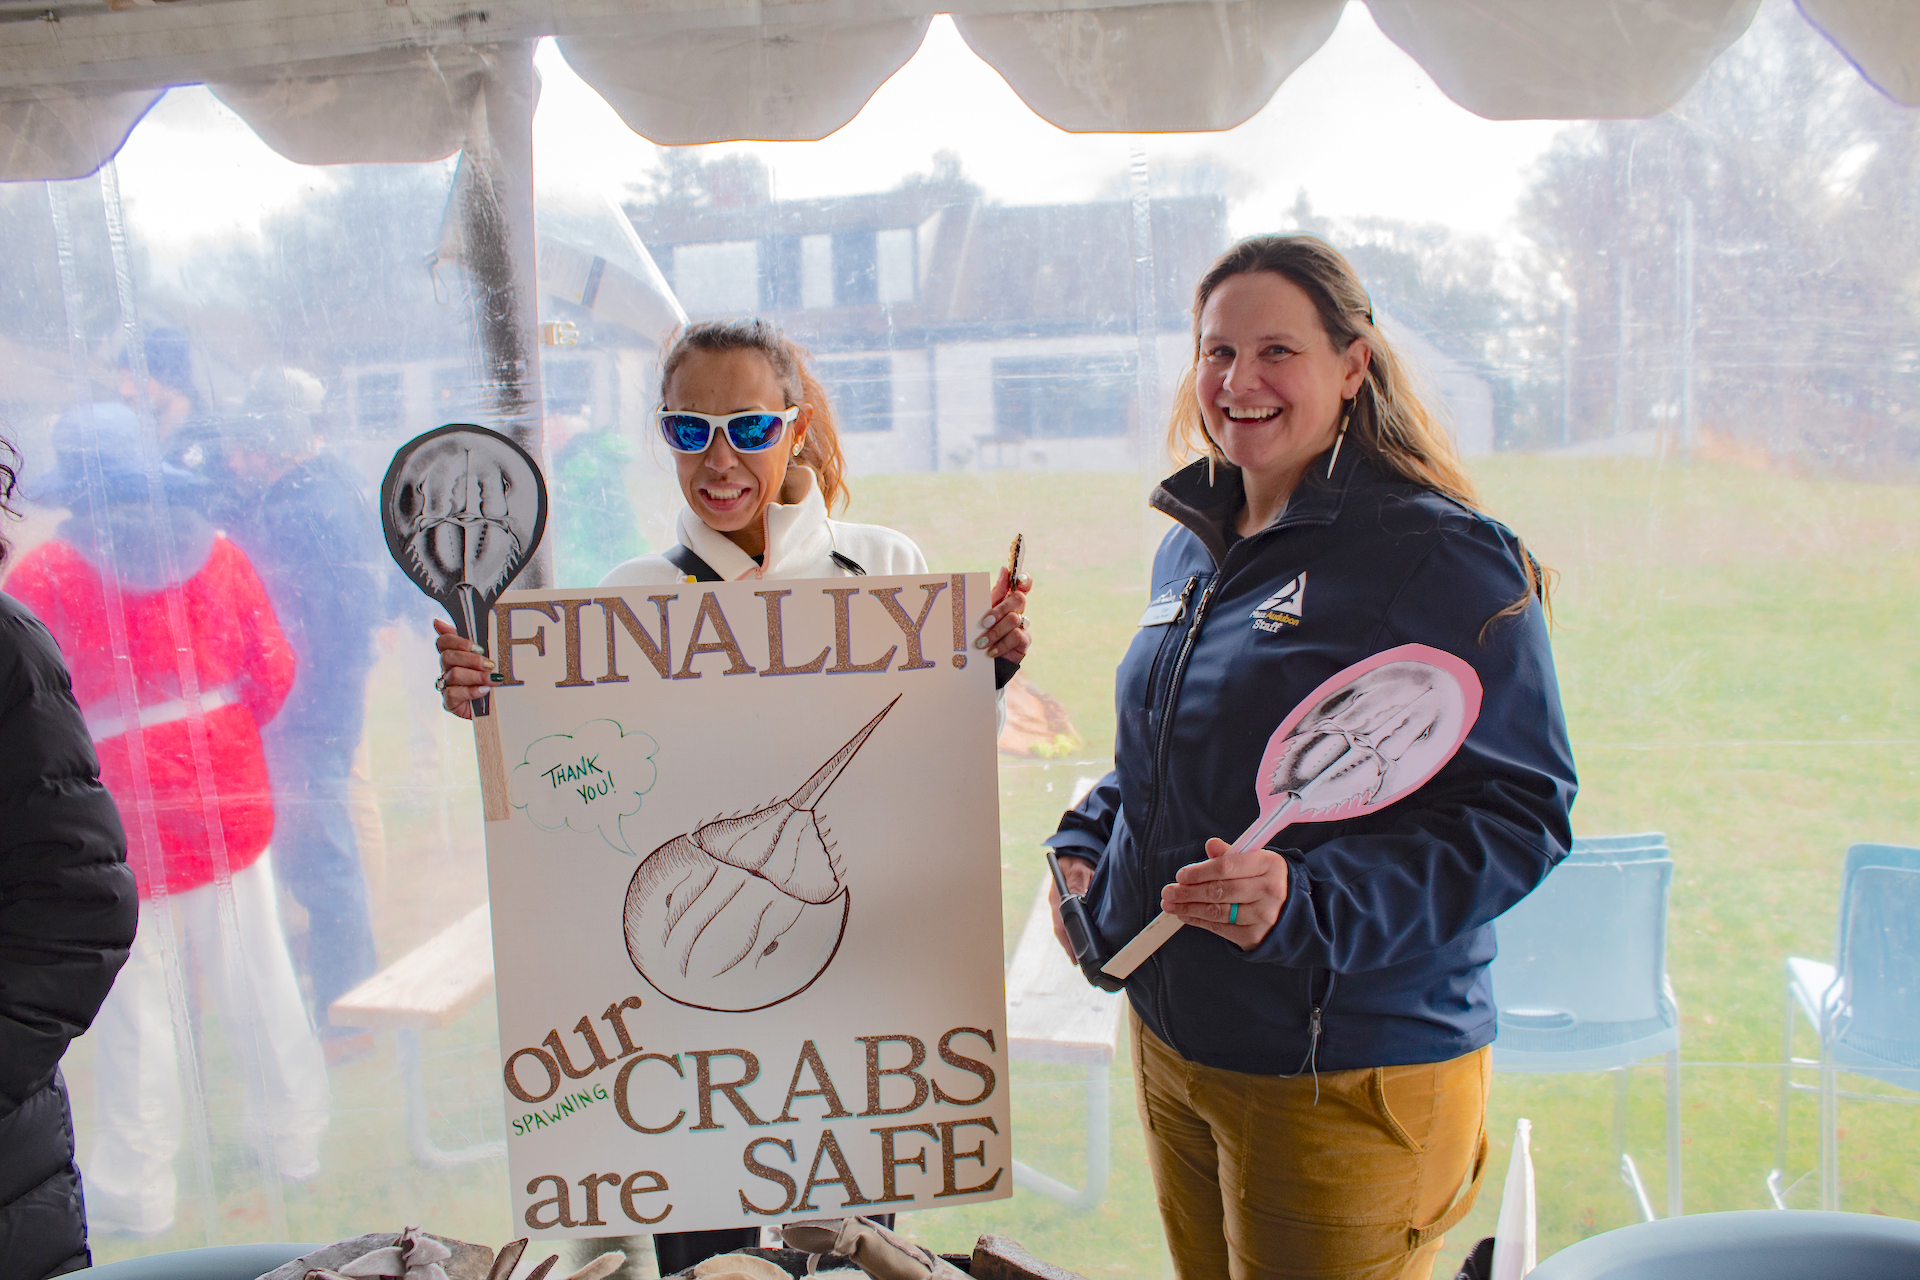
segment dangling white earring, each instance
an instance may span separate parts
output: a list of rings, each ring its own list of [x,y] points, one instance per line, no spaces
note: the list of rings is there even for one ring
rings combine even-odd
[[[1209,488],[1214,487],[1216,461],[1219,454],[1219,448],[1202,422],[1201,431],[1207,443],[1206,458],[1208,466],[1208,478]]]
[[[1350,421],[1352,411],[1350,403],[1343,415],[1336,438],[1336,442],[1331,454],[1326,474],[1328,478],[1332,476],[1335,464]]]

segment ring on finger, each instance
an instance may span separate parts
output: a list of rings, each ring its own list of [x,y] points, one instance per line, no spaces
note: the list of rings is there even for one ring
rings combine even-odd
[[[443,673],[440,677],[435,680],[434,686],[437,691],[444,692],[447,686],[447,674]]]
[[[1236,925],[1239,906],[1240,904],[1236,902],[1231,905],[1227,918],[1228,925]]]

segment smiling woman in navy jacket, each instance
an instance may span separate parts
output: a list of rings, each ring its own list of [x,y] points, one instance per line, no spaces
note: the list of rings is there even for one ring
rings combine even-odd
[[[1116,766],[1050,837],[1072,889],[1086,892],[1106,948],[1117,949],[1165,907],[1188,924],[1129,979],[1137,1094],[1166,1235],[1181,1277],[1429,1277],[1446,1228],[1471,1209],[1485,1162],[1484,1122],[1495,1015],[1486,969],[1496,950],[1491,921],[1534,887],[1566,852],[1575,776],[1548,643],[1541,570],[1515,535],[1480,512],[1447,430],[1416,397],[1348,262],[1311,236],[1245,240],[1218,260],[1197,286],[1194,367],[1182,383],[1169,433],[1176,456],[1203,455],[1158,488],[1151,502],[1176,522],[1155,556],[1150,603],[1118,672]],[[1454,759],[1420,789],[1368,817],[1285,828],[1264,849],[1229,855],[1226,843],[1256,818],[1255,772],[1267,739],[1291,709],[1329,676],[1371,654],[1416,641],[1454,654],[1474,667],[1485,690],[1479,721]]]

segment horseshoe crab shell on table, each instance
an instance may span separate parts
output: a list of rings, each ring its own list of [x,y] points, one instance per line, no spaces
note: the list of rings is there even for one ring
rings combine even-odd
[[[627,951],[638,972],[665,996],[688,1007],[746,1013],[798,996],[824,972],[839,948],[850,910],[850,893],[815,806],[899,699],[893,699],[791,795],[743,815],[717,819],[661,845],[640,862],[625,897],[624,926]]]

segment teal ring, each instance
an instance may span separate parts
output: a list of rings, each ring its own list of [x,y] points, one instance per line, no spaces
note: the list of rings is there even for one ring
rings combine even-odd
[[[1229,914],[1226,922],[1231,925],[1237,924],[1238,909],[1240,904],[1237,902],[1231,905]]]

